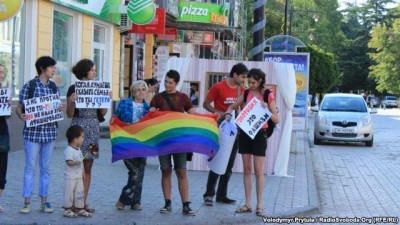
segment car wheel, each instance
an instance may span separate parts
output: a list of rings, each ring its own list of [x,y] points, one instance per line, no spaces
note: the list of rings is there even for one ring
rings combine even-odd
[[[321,140],[317,138],[315,134],[314,135],[314,145],[320,145],[321,144]]]
[[[369,141],[367,141],[365,142],[367,147],[372,147],[373,145],[373,136],[372,139]]]

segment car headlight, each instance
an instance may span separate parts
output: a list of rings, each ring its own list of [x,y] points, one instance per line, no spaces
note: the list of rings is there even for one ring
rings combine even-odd
[[[327,124],[327,120],[325,115],[321,115],[320,114],[319,119],[320,124]]]
[[[371,116],[368,115],[364,117],[363,121],[363,125],[366,126],[372,123],[370,122],[372,121],[371,118]]]

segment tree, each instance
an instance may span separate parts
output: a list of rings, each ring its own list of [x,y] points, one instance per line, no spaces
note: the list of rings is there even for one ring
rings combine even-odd
[[[400,24],[400,18],[394,21],[392,26],[388,28],[386,25],[378,25],[372,30],[370,43],[369,41],[368,46],[373,49],[376,51],[369,54],[372,59],[377,63],[371,66],[370,67],[371,71],[369,76],[378,82],[377,90],[382,92],[386,91],[390,93],[396,94],[400,93]]]
[[[334,56],[333,54],[325,51],[319,47],[315,45],[311,45],[306,49],[303,50],[310,53],[310,66],[309,89],[309,93],[326,93],[332,91],[336,86],[339,80],[340,76],[340,72]]]

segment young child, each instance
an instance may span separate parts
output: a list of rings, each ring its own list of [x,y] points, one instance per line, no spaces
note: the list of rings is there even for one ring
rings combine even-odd
[[[84,205],[83,198],[84,192],[83,181],[84,171],[82,162],[83,158],[80,148],[84,140],[84,135],[83,128],[78,125],[74,125],[69,127],[66,133],[66,135],[69,144],[64,151],[66,163],[65,169],[64,188],[64,200],[63,204],[64,212],[63,216],[72,218],[79,216],[86,217],[90,217],[93,215],[85,210],[84,209]]]

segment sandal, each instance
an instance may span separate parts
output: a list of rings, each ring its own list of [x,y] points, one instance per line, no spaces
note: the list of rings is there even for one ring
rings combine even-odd
[[[261,208],[257,208],[256,213],[257,216],[261,217],[265,217],[264,212],[263,214],[263,209]]]
[[[95,209],[93,208],[91,208],[87,205],[85,205],[84,208],[84,210],[90,213],[94,213],[95,211]]]
[[[243,207],[236,209],[236,211],[234,212],[239,213],[250,213],[252,212],[252,208],[247,206],[248,205],[244,205]]]
[[[63,214],[64,217],[73,218],[77,217],[77,215],[71,210],[65,210]]]
[[[84,217],[92,217],[92,213],[89,212],[84,209],[83,209],[79,211],[78,214],[79,216]]]

